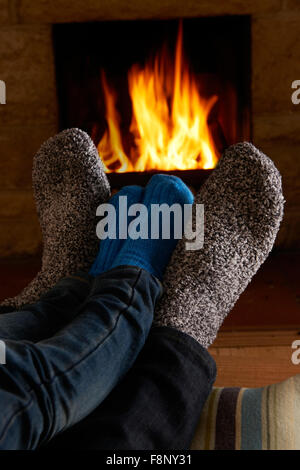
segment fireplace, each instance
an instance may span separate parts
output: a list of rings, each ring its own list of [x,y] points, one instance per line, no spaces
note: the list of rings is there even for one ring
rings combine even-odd
[[[0,152],[2,157],[0,163],[0,254],[7,258],[39,254],[41,245],[41,234],[32,194],[31,179],[32,157],[42,143],[65,126],[79,125],[92,134],[93,125],[97,124],[96,145],[105,130],[105,105],[101,90],[101,68],[106,69],[108,82],[118,94],[118,109],[121,104],[120,114],[129,127],[131,118],[128,100],[127,73],[133,62],[143,65],[152,55],[159,52],[167,40],[170,52],[174,56],[179,19],[183,18],[183,43],[185,56],[196,74],[217,77],[223,86],[227,77],[235,89],[237,115],[234,128],[235,136],[225,129],[220,116],[215,120],[215,109],[208,122],[214,137],[223,135],[228,143],[250,138],[254,144],[272,158],[282,174],[286,202],[285,217],[275,246],[283,250],[297,250],[300,246],[300,216],[299,179],[300,159],[299,107],[291,102],[292,83],[300,77],[299,4],[297,0],[221,0],[201,1],[153,0],[145,2],[138,0],[119,1],[75,0],[71,2],[64,0],[43,1],[14,0],[0,2],[0,51],[1,63],[0,78],[6,85],[6,104],[0,104]],[[147,172],[126,173],[109,173],[109,178],[118,178],[111,185],[115,187],[139,180],[143,185],[149,176]],[[217,88],[217,80],[212,80],[215,87],[210,93],[218,95],[218,101],[228,112],[232,100],[228,103]],[[188,181],[192,186],[201,180],[199,172],[206,174],[211,170],[194,170],[185,170],[193,176],[184,175],[185,180],[194,177],[196,182]],[[86,88],[82,86],[94,64],[94,84]],[[125,93],[116,78],[117,74],[124,79]],[[68,78],[73,78],[73,89],[68,89]],[[215,144],[222,149],[222,138]],[[82,61],[89,60],[90,68]]]
[[[255,277],[225,322],[223,332],[216,344],[215,355],[219,371],[219,386],[262,386],[296,373],[291,360],[291,345],[298,333],[300,306],[299,283],[300,213],[300,106],[292,102],[292,83],[300,78],[300,42],[299,38],[300,0],[146,0],[72,0],[0,0],[0,80],[6,84],[5,104],[0,104],[0,259],[1,268],[0,298],[16,295],[34,276],[39,269],[42,238],[32,192],[32,157],[45,140],[66,126],[79,126],[88,131],[98,146],[107,128],[105,104],[101,82],[101,69],[105,69],[107,81],[118,95],[117,108],[123,121],[122,138],[123,148],[128,152],[128,129],[132,120],[127,81],[129,68],[135,63],[142,66],[163,48],[166,41],[174,60],[179,19],[183,18],[183,37],[184,55],[209,97],[216,94],[220,105],[231,115],[224,122],[224,114],[215,107],[207,121],[218,152],[227,144],[250,138],[256,146],[272,158],[282,175],[286,202],[284,219],[277,238],[275,250]],[[152,171],[108,173],[114,188],[133,183],[145,184]],[[211,170],[207,169],[169,170],[183,174],[184,180],[196,188]],[[221,93],[220,84],[231,84],[234,91],[235,116],[231,107],[233,102],[226,93]],[[235,126],[226,129],[226,122]],[[205,83],[204,76],[213,80]]]
[[[245,15],[177,20],[78,23],[55,25],[53,31],[60,123],[60,128],[77,127],[88,131],[98,149],[114,189],[127,184],[145,184],[153,172],[170,172],[179,176],[196,190],[215,166],[224,149],[231,144],[250,138],[250,17]]]

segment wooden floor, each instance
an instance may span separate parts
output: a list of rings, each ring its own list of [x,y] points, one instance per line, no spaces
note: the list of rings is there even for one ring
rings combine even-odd
[[[290,376],[300,373],[300,365],[293,365],[291,358],[293,351],[291,344],[300,337],[300,253],[273,253],[255,277],[245,292],[239,300],[220,331],[217,339],[210,350],[217,363],[218,371],[216,386],[232,386],[257,387],[276,382],[281,381]],[[39,268],[41,262],[37,259],[0,260],[0,299],[17,294],[32,279]]]

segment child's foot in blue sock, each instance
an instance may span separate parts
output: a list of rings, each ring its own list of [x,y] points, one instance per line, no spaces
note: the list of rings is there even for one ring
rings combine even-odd
[[[125,186],[121,190],[111,197],[108,203],[114,206],[116,214],[116,238],[114,239],[107,238],[100,241],[100,248],[97,256],[93,264],[89,274],[96,276],[111,269],[113,261],[122,247],[128,236],[128,225],[131,221],[133,217],[127,217],[127,211],[125,205],[129,208],[130,206],[141,202],[143,197],[144,189],[139,186]],[[124,201],[124,196],[126,196],[128,200]],[[121,202],[121,215],[119,210],[120,206]]]
[[[184,221],[183,210],[185,204],[193,204],[193,195],[186,185],[178,177],[160,174],[152,177],[145,189],[144,196],[141,202],[146,208],[139,216],[139,232],[142,238],[137,238],[137,225],[133,222],[129,227],[129,237],[126,241],[113,262],[112,267],[116,267],[122,265],[132,265],[140,267],[146,270],[161,280],[166,267],[170,259],[178,240],[183,235],[176,233],[174,226],[178,230],[179,225],[174,223],[175,215],[169,209],[171,206],[176,205],[176,217],[180,217],[180,231],[183,231]],[[156,217],[158,205],[164,205],[166,212]],[[169,233],[162,231],[162,221],[165,228],[168,220],[170,229]]]

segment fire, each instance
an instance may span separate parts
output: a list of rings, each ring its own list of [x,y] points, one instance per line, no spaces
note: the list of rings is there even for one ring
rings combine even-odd
[[[218,159],[212,136],[208,126],[207,119],[212,108],[217,100],[217,96],[213,96],[207,99],[200,96],[195,76],[190,72],[189,67],[183,56],[182,35],[182,24],[180,24],[177,39],[174,64],[173,65],[166,49],[157,54],[154,61],[149,61],[144,68],[134,64],[128,72],[128,80],[129,92],[132,104],[132,116],[130,131],[134,139],[134,143],[127,155],[124,149],[120,127],[120,118],[116,106],[116,94],[108,85],[104,72],[101,76],[105,99],[107,128],[98,146],[98,150],[104,163],[107,172],[145,171],[154,169],[161,170],[173,170],[206,169],[214,168]]]

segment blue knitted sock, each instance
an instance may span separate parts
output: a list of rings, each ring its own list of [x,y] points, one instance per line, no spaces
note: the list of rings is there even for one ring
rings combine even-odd
[[[182,232],[184,224],[183,212],[184,204],[193,204],[193,195],[186,185],[178,177],[160,174],[152,177],[145,189],[144,196],[141,202],[147,210],[140,212],[138,225],[136,220],[129,225],[129,237],[125,242],[118,254],[113,261],[112,267],[123,265],[132,265],[140,267],[146,270],[161,280],[172,253],[178,241],[174,235],[174,220],[173,213],[170,219],[170,233],[165,235],[162,231],[162,221],[167,219],[160,214],[158,227],[156,218],[150,215],[154,205],[160,205],[164,204],[170,206],[177,204],[182,211],[182,216],[180,220],[180,225]],[[151,238],[152,230],[156,230],[156,238]],[[137,231],[141,236],[137,239]]]
[[[127,214],[123,213],[120,219],[120,211],[119,213],[120,196],[127,196],[127,208],[134,204],[141,202],[143,196],[144,190],[141,186],[124,186],[121,190],[111,197],[108,203],[115,207],[116,215],[116,239],[107,238],[100,241],[100,248],[97,256],[90,270],[89,274],[96,276],[111,269],[111,266],[114,260],[127,238],[128,225],[133,218],[129,216],[127,220]],[[126,238],[120,238],[121,236],[125,236],[126,233]],[[124,235],[120,235],[121,232]]]

